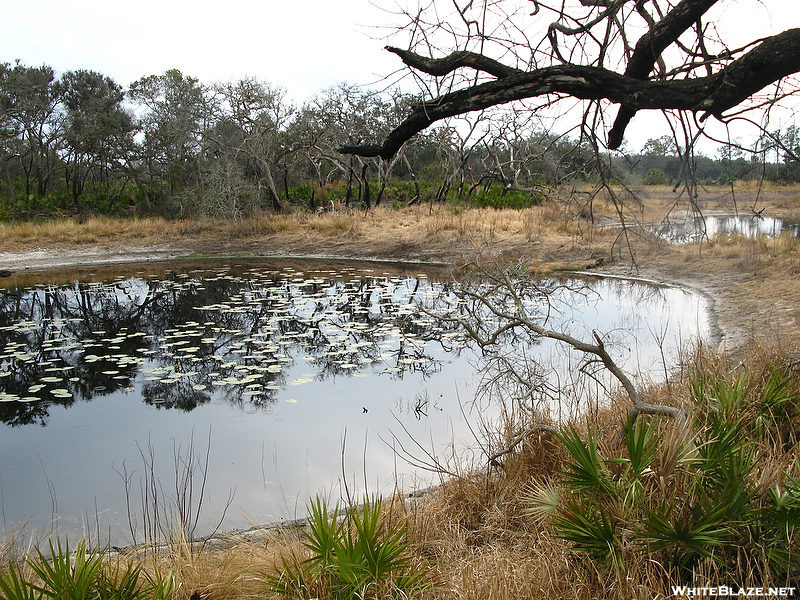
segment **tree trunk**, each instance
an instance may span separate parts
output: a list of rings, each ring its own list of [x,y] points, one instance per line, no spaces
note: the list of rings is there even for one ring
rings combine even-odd
[[[361,177],[362,182],[363,180],[363,194],[362,199],[366,205],[367,210],[371,209],[370,201],[371,203],[369,182],[367,172],[369,165],[365,163],[362,168]]]
[[[351,164],[348,175],[345,203],[346,206],[349,206],[353,195],[352,190],[352,186],[354,174],[354,171]]]
[[[274,212],[282,212],[283,208],[273,179],[269,165],[266,161],[262,160],[259,165],[263,178],[266,184],[268,197],[271,202]]]
[[[14,184],[10,169],[10,165],[8,160],[4,160],[4,173],[9,191],[9,195],[10,203],[13,204],[15,203],[15,195]]]
[[[415,186],[416,194],[415,198],[414,198],[408,202],[409,205],[417,203],[421,201],[421,196],[419,184],[417,180],[414,172],[409,160],[408,159],[404,152],[403,154],[403,159],[406,166],[409,171],[412,180]]]

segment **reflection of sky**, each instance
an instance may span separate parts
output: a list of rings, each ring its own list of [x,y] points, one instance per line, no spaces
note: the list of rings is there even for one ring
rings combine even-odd
[[[800,223],[794,222],[784,219],[768,217],[758,218],[747,216],[707,216],[675,221],[658,225],[653,228],[656,233],[673,243],[687,243],[700,239],[705,235],[710,238],[716,235],[727,235],[735,233],[749,237],[755,237],[759,235],[771,237],[778,237],[784,232],[791,237],[800,237]]]
[[[208,386],[209,402],[189,411],[159,409],[141,401],[145,374],[139,373],[133,386],[66,407],[52,406],[46,426],[4,427],[0,442],[0,480],[4,526],[30,519],[30,528],[43,529],[57,505],[59,532],[70,533],[94,530],[98,512],[102,534],[119,543],[127,543],[123,482],[113,467],[133,472],[133,506],[139,506],[142,460],[136,447],[152,446],[165,494],[171,495],[174,443],[185,451],[191,440],[202,455],[211,431],[211,459],[205,517],[197,533],[207,533],[235,488],[235,498],[225,522],[226,529],[291,518],[302,512],[309,495],[328,489],[338,498],[343,470],[351,489],[391,493],[397,477],[403,487],[437,482],[431,475],[416,471],[397,457],[390,444],[401,444],[415,456],[422,457],[416,441],[443,458],[451,441],[458,449],[474,444],[469,427],[493,416],[494,408],[472,403],[478,379],[476,355],[467,349],[459,356],[445,353],[436,341],[425,346],[425,354],[442,362],[441,368],[426,372],[411,370],[398,374],[392,361],[380,360],[323,379],[305,376],[316,369],[303,348],[287,348],[292,360],[283,364],[282,387],[274,392],[274,402],[258,405],[231,401],[232,388]],[[602,333],[619,363],[630,372],[642,369],[657,377],[663,372],[657,338],[664,337],[668,361],[683,340],[708,333],[705,302],[698,296],[673,288],[656,288],[615,280],[596,280],[587,295],[562,289],[554,316],[575,336],[589,340],[593,329]],[[369,301],[392,300],[390,309],[402,317],[410,294],[419,299],[440,288],[411,278],[378,278]],[[560,361],[550,368],[559,375],[578,364],[580,357],[574,354],[565,360],[557,345],[545,342],[536,351]],[[135,278],[125,285],[138,305],[150,296]],[[382,343],[396,349],[400,338],[393,320]],[[307,297],[296,292],[298,315],[313,309]],[[342,298],[331,297],[336,287],[319,290],[333,305]],[[259,290],[252,284],[241,300],[246,303]],[[166,327],[181,329],[179,322]]]

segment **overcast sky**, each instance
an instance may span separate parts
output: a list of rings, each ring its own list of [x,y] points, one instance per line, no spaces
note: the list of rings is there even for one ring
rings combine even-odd
[[[399,2],[416,4],[416,0],[372,0],[340,0],[225,0],[213,3],[181,0],[137,0],[131,3],[112,0],[0,0],[0,14],[3,24],[0,40],[0,63],[19,59],[28,66],[51,65],[59,74],[72,69],[92,69],[112,78],[126,88],[139,77],[161,74],[172,67],[207,84],[253,76],[286,89],[292,101],[299,102],[341,81],[379,89],[382,80],[401,66],[398,58],[384,50],[385,36],[399,19],[391,14]],[[726,35],[737,34],[731,44],[760,37],[791,27],[800,27],[800,0],[726,0],[715,7]],[[662,132],[648,130],[648,138],[666,133],[666,127]],[[632,131],[628,135],[635,140],[633,148],[640,142]],[[451,10],[451,0],[440,0]],[[546,18],[541,14],[531,22]]]
[[[181,0],[136,0],[132,2],[108,0],[0,0],[3,25],[0,37],[0,62],[12,62],[18,58],[27,66],[50,65],[59,73],[74,69],[94,70],[110,77],[125,87],[142,76],[161,74],[171,67],[207,83],[253,76],[285,88],[295,100],[299,100],[339,82],[369,84],[397,68],[399,60],[382,49],[386,42],[375,38],[385,32],[374,25],[391,21],[392,17],[364,0],[225,0],[213,3]]]

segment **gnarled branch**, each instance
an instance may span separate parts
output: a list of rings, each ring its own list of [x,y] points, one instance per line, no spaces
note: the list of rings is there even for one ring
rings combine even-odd
[[[454,52],[446,57],[438,59],[427,58],[413,52],[393,47],[387,45],[386,50],[399,56],[405,64],[415,69],[434,76],[443,76],[462,67],[470,67],[476,70],[485,72],[499,78],[522,73],[522,70],[510,67],[483,55],[467,51]]]
[[[551,66],[526,72],[518,72],[484,83],[446,94],[414,106],[410,115],[390,133],[381,145],[347,145],[340,148],[341,153],[390,159],[405,142],[438,120],[518,100],[554,94],[565,94],[576,98],[591,100],[606,99],[635,111],[643,109],[672,109],[703,113],[702,118],[712,115],[720,117],[724,111],[736,106],[768,85],[800,70],[800,29],[790,29],[780,34],[767,38],[744,55],[710,76],[687,79],[663,81],[644,80],[597,67],[568,64]],[[460,61],[449,57],[443,59],[427,59],[411,52],[403,52],[402,57],[410,66],[426,64],[427,71],[485,64],[471,57],[466,63],[463,54]],[[620,142],[623,132],[617,131]],[[437,66],[437,60],[445,61]]]
[[[694,24],[717,0],[683,0],[660,20],[652,25],[649,31],[638,40],[625,71],[626,76],[643,80],[647,79],[662,53],[667,47],[678,39],[680,35]],[[622,104],[609,134],[608,145],[612,150],[618,148],[622,143],[625,130],[638,110],[630,106]]]

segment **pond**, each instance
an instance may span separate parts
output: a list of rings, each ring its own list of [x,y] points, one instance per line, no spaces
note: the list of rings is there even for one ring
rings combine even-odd
[[[225,530],[302,517],[307,499],[320,491],[338,500],[344,489],[383,493],[438,483],[436,476],[401,459],[405,455],[424,458],[470,452],[476,445],[472,431],[498,414],[498,405],[474,401],[480,382],[481,354],[467,343],[458,327],[430,316],[443,300],[451,301],[461,285],[447,272],[430,267],[236,258],[228,261],[185,261],[140,268],[39,273],[6,279],[0,293],[0,501],[4,530],[40,535],[91,535],[119,546],[146,538],[156,500],[162,516],[180,506],[188,513],[203,508],[191,533],[204,536],[220,523]],[[614,356],[628,372],[657,379],[678,350],[697,336],[710,336],[706,299],[681,289],[610,279],[560,281],[551,286],[546,305],[562,326],[587,339],[593,329],[615,337]],[[581,359],[549,342],[512,350],[551,365],[544,370],[559,381],[576,371]]]
[[[783,234],[796,238],[800,237],[800,222],[781,218],[727,215],[729,216],[698,216],[685,219],[678,219],[652,226],[652,231],[672,243],[677,244],[691,243],[706,238],[712,238],[718,235],[729,235],[735,233],[752,239],[758,236],[777,237]]]

